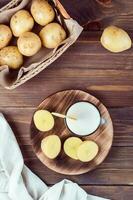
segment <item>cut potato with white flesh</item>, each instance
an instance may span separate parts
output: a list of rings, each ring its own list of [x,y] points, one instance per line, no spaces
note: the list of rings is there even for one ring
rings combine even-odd
[[[29,31],[31,31],[34,25],[34,20],[30,13],[26,10],[19,10],[19,11],[15,13],[12,17],[10,22],[10,26],[12,30],[14,36],[18,37],[23,33]]]
[[[55,159],[59,154],[61,150],[61,142],[60,138],[56,135],[51,135],[46,137],[42,140],[41,144],[41,148],[43,153],[50,159]]]
[[[31,13],[33,17],[36,22],[37,23],[42,26],[44,26],[53,21],[55,17],[55,13],[53,8],[52,7],[48,2],[47,0],[33,0],[32,2],[31,9]]]
[[[47,48],[54,48],[58,47],[61,43],[61,42],[65,40],[66,36],[66,32],[65,31],[61,25],[57,23],[51,23],[47,25],[43,28],[42,29],[40,32],[40,34],[39,34],[42,41],[43,46]]]
[[[21,54],[16,46],[7,46],[0,50],[0,65],[7,65],[9,68],[14,69],[18,69],[22,66],[23,62],[23,58],[22,54]]]
[[[93,141],[84,141],[79,147],[77,150],[77,156],[80,161],[84,162],[88,162],[94,159],[98,153],[99,149],[98,145]]]
[[[127,32],[122,29],[115,26],[110,26],[106,28],[105,29],[101,37],[101,43],[103,46],[103,47],[112,52],[116,52],[115,53],[124,51],[130,48],[131,48],[132,42]]]
[[[0,25],[0,49],[1,49],[9,44],[9,43],[12,38],[12,34],[11,30],[7,25],[1,24]]]
[[[50,131],[54,126],[54,119],[52,115],[49,111],[45,110],[39,110],[37,111],[36,111],[33,117],[34,123],[36,127],[38,130],[43,132]]]
[[[32,56],[34,55],[40,50],[41,46],[41,41],[38,35],[32,32],[26,32],[22,34],[21,35],[18,40],[17,43],[19,51],[24,55],[30,57],[28,56]]]
[[[66,154],[67,155],[71,158],[77,160],[78,160],[77,154],[77,150],[82,143],[82,140],[80,138],[76,137],[71,137],[67,139],[64,143],[64,151]]]

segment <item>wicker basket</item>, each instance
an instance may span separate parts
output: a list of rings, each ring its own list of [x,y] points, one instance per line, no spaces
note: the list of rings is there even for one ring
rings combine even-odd
[[[22,66],[18,72],[17,74],[15,71],[15,77],[14,75],[12,80],[10,77],[10,71],[8,67],[9,66],[1,66],[0,69],[0,84],[4,86],[7,89],[13,89],[21,85],[39,73],[48,66],[52,63],[64,53],[68,48],[70,46],[76,41],[83,29],[76,21],[71,18],[58,0],[53,1],[54,5],[57,10],[56,14],[61,24],[61,22],[63,18],[63,23],[67,29],[69,33],[69,35],[67,39],[57,48],[51,51],[44,55],[42,54],[43,55],[40,54],[41,59],[36,61],[35,59],[29,61],[30,64],[25,66],[25,62],[24,61],[24,66]],[[11,16],[17,11],[25,7],[31,1],[29,0],[12,0],[12,1],[2,8],[0,10],[0,23],[5,23],[9,22]],[[29,58],[27,59],[31,59],[33,58]],[[40,53],[39,51],[38,54]]]

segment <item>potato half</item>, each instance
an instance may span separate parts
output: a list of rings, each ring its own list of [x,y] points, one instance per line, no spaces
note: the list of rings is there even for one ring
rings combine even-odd
[[[35,125],[37,129],[43,132],[51,130],[54,126],[54,119],[52,115],[49,111],[45,110],[39,110],[37,111],[36,111],[33,118],[34,122]]]
[[[36,34],[32,32],[26,32],[22,34],[21,35],[19,38],[17,42],[18,48],[21,53],[26,56],[32,56],[38,52],[40,50],[41,46],[41,41],[37,34]]]
[[[23,58],[22,54],[21,54],[16,46],[6,46],[8,47],[4,47],[1,51],[0,49],[0,65],[8,65],[9,67],[9,68],[13,69],[17,69],[21,67],[23,63]]]
[[[61,142],[60,138],[56,135],[51,135],[46,137],[42,140],[41,145],[42,152],[47,156],[47,157],[51,159],[55,159],[59,154],[61,150]]]
[[[31,9],[31,13],[35,21],[42,26],[44,26],[53,21],[55,16],[55,13],[51,5],[45,0],[33,0],[32,2]]]
[[[18,37],[23,33],[29,31],[31,31],[34,25],[34,21],[33,18],[27,10],[20,10],[17,12],[11,17],[10,26],[12,30],[14,36]]]
[[[110,26],[106,28],[105,29],[101,37],[101,43],[103,46],[103,47],[112,52],[116,52],[115,53],[124,51],[130,48],[131,48],[132,43],[130,38],[126,31],[125,31],[122,29],[115,26]]]
[[[61,25],[57,23],[51,23],[47,25],[40,31],[40,34],[39,34],[42,41],[43,46],[45,46],[47,48],[54,48],[58,47],[63,40],[65,40],[66,36],[66,32],[65,31]]]
[[[77,150],[77,156],[80,161],[84,162],[88,162],[94,159],[98,153],[99,149],[98,145],[93,141],[84,141],[79,147]]]
[[[0,49],[1,49],[9,44],[9,43],[12,38],[12,34],[11,30],[7,25],[1,24],[0,25]]]
[[[77,154],[77,150],[82,143],[82,140],[80,138],[76,137],[71,137],[67,139],[64,143],[64,151],[66,154],[67,155],[71,158],[77,160],[78,160]]]

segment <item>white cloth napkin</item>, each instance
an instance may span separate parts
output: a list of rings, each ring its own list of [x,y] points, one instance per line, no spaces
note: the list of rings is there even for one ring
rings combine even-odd
[[[90,195],[89,195],[75,183],[72,182],[68,180],[64,180],[60,182],[49,188],[34,174],[24,165],[24,161],[22,155],[15,137],[10,127],[4,117],[0,112],[0,200],[70,200],[105,200],[105,199],[98,197]]]

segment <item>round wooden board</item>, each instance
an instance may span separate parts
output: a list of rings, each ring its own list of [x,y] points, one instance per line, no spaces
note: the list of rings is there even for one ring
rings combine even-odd
[[[90,136],[82,137],[83,140],[94,140],[99,146],[99,152],[95,159],[89,162],[85,163],[69,158],[64,152],[63,149],[63,143],[65,139],[73,135],[67,128],[63,119],[55,117],[55,125],[53,130],[44,133],[37,130],[35,126],[32,117],[31,128],[31,140],[35,153],[41,162],[49,168],[61,174],[74,175],[82,174],[92,170],[101,163],[103,162],[103,161],[106,157],[111,147],[113,138],[113,128],[112,121],[107,109],[106,108],[98,99],[91,95],[86,92],[79,90],[68,90],[64,91],[58,92],[52,95],[47,98],[41,103],[37,109],[37,110],[41,109],[45,109],[50,111],[51,112],[56,112],[60,113],[65,114],[69,106],[79,101],[87,101],[92,103],[96,105],[100,112],[103,119],[104,118],[105,119],[105,123],[100,125],[99,129],[94,133]],[[40,148],[41,140],[45,137],[52,134],[56,134],[61,138],[62,144],[62,150],[60,154],[56,159],[52,160],[48,159],[43,153]]]

